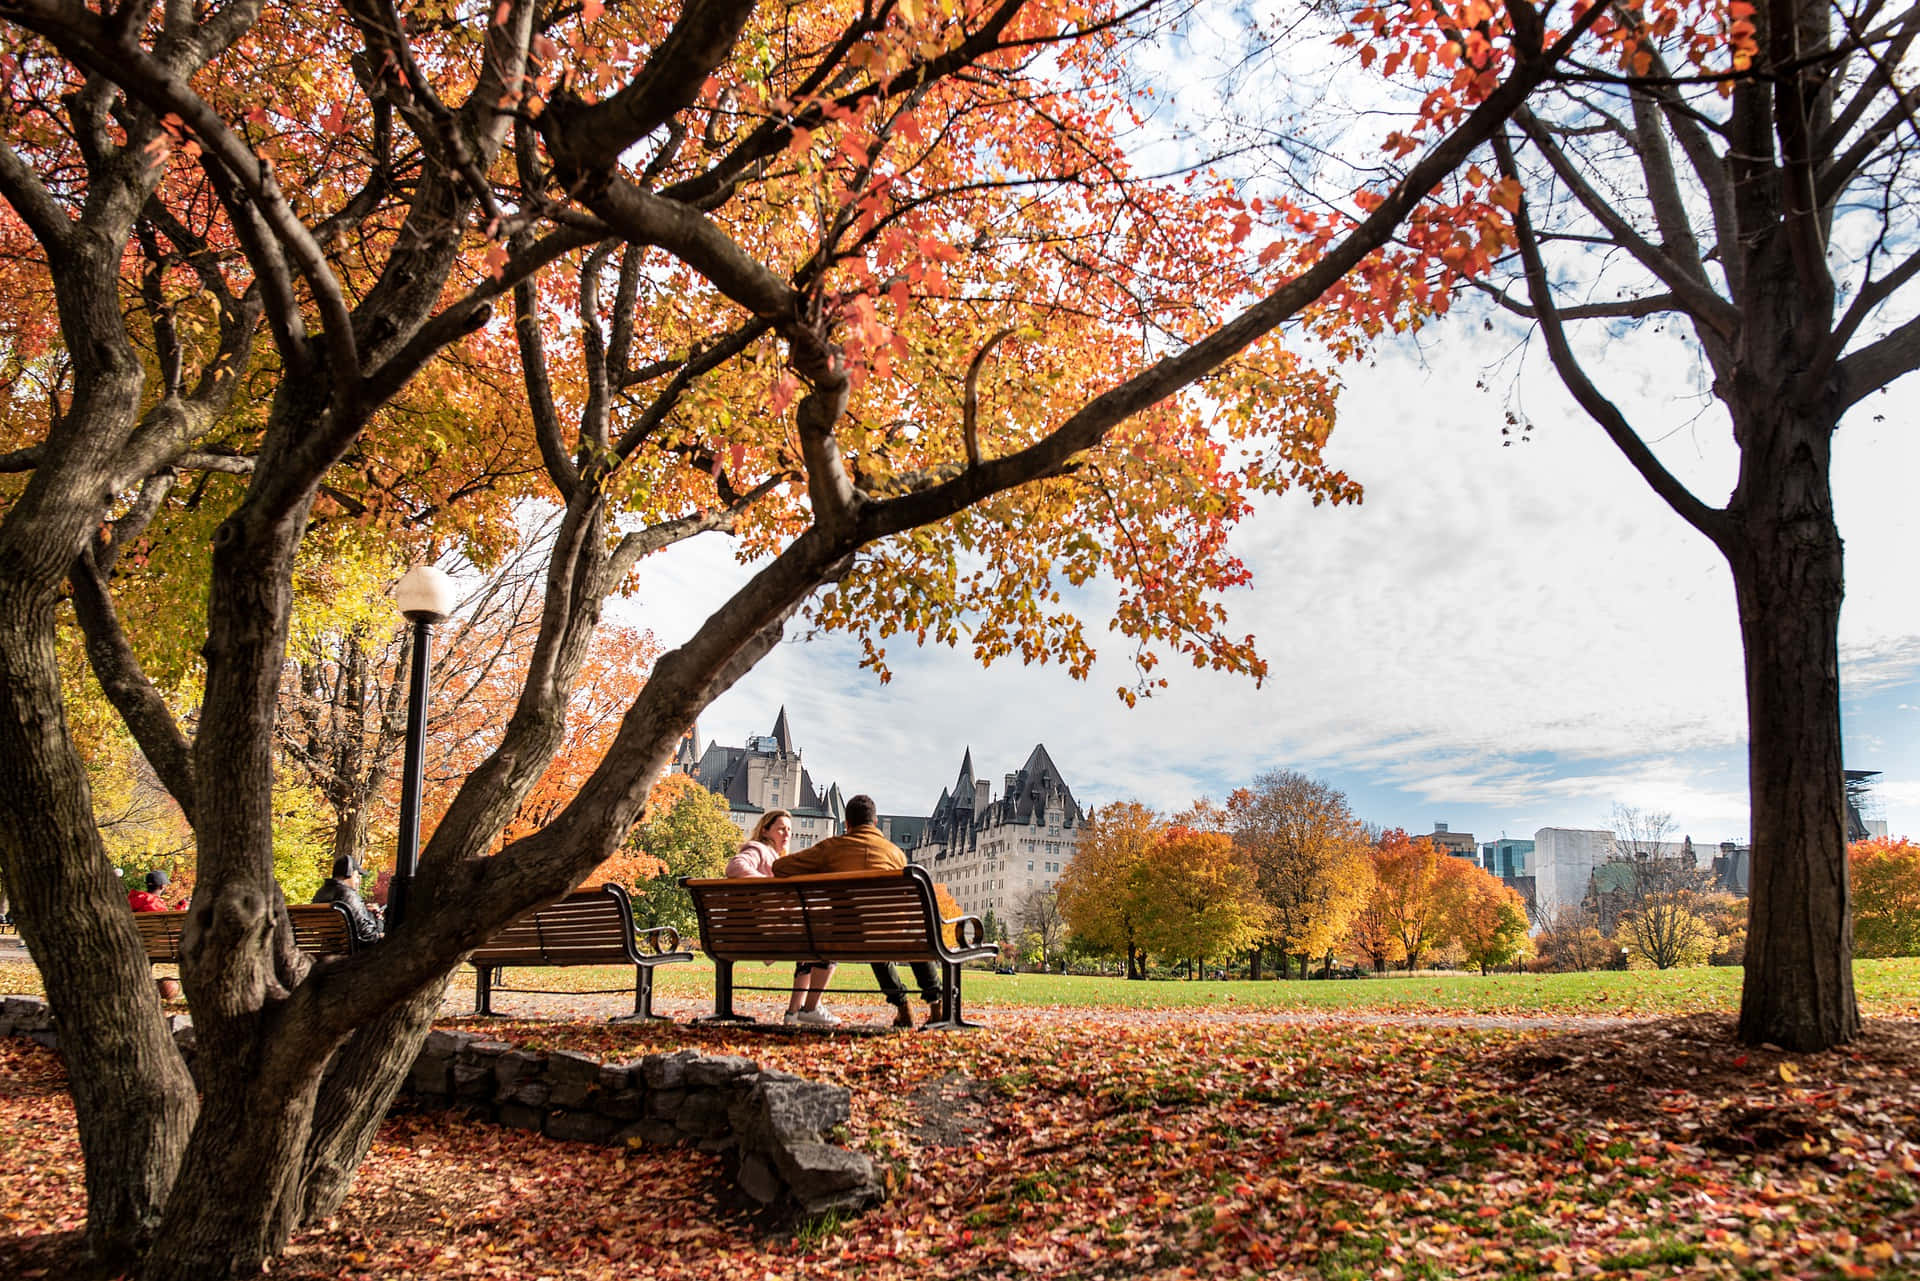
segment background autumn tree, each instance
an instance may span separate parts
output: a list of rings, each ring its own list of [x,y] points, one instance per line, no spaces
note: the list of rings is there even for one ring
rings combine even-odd
[[[1217,591],[1246,582],[1228,537],[1262,495],[1348,502],[1358,487],[1324,460],[1334,382],[1278,335],[1298,317],[1341,350],[1398,320],[1417,292],[1477,266],[1500,225],[1484,198],[1424,203],[1582,34],[1579,21],[1545,59],[1485,32],[1431,139],[1377,186],[1251,206],[1219,179],[1141,176],[1124,155],[1129,108],[1114,86],[1135,41],[1160,38],[1153,8],[967,0],[946,7],[766,6],[750,0],[550,8],[519,0],[404,22],[378,4],[85,7],[30,0],[10,6],[0,177],[9,259],[32,284],[0,300],[38,380],[5,422],[0,560],[0,864],[59,1021],[88,1180],[90,1246],[150,1281],[257,1273],[299,1223],[326,1219],[340,1203],[463,955],[531,905],[563,894],[618,850],[695,716],[775,645],[795,618],[862,634],[875,667],[895,634],[1090,671],[1095,649],[1056,593],[1098,575],[1115,585],[1117,631],[1136,656],[1135,698],[1168,656],[1257,677],[1265,668],[1247,638],[1227,634]],[[497,548],[514,501],[536,496],[558,508],[534,640],[492,749],[446,792],[403,923],[376,949],[317,964],[297,951],[276,878],[274,759],[294,600],[307,538],[342,520],[387,531],[412,560],[454,544]],[[175,1048],[94,817],[85,768],[67,728],[58,636],[70,617],[102,689],[194,829],[197,877],[180,967],[197,1032],[193,1079]],[[538,830],[502,836],[566,742],[568,705],[610,596],[646,557],[705,533],[731,533],[757,568],[748,582],[654,664],[597,765]],[[193,708],[170,705],[167,662],[191,671]],[[148,546],[163,533],[180,560],[163,574]]]
[[[1904,838],[1877,838],[1852,843],[1849,857],[1853,888],[1854,932],[1856,956],[1920,956],[1920,846]]]
[[[1144,931],[1147,906],[1139,884],[1146,856],[1162,839],[1165,825],[1155,812],[1137,801],[1122,801],[1095,810],[1080,835],[1073,858],[1056,884],[1060,911],[1073,936],[1083,948],[1103,951],[1124,958],[1126,978],[1145,979]]]
[[[1916,128],[1909,74],[1920,9],[1903,3],[1802,0],[1726,5],[1686,2],[1611,9],[1598,29],[1605,52],[1547,87],[1493,140],[1491,162],[1516,221],[1517,252],[1485,286],[1499,302],[1531,323],[1568,392],[1661,499],[1727,559],[1745,654],[1752,853],[1749,931],[1739,1028],[1742,1041],[1815,1051],[1850,1041],[1860,1023],[1853,992],[1837,633],[1845,580],[1831,485],[1835,432],[1867,399],[1920,366],[1920,252],[1912,238]],[[1700,499],[1656,448],[1684,420],[1698,433],[1703,416],[1727,429],[1738,457],[1723,504]],[[1633,410],[1605,360],[1629,334],[1675,344],[1673,369],[1698,373],[1666,399],[1672,410]],[[1506,14],[1533,42],[1544,26],[1516,4]]]
[[[1600,929],[1597,914],[1586,905],[1568,905],[1555,908],[1537,920],[1537,932],[1534,939],[1536,953],[1544,965],[1557,971],[1584,971],[1608,968],[1617,957],[1618,949]]]
[[[1069,935],[1065,918],[1060,906],[1058,889],[1054,886],[1040,886],[1029,892],[1018,905],[1016,925],[1023,955],[1030,955],[1042,972],[1048,971],[1052,962],[1066,947]]]
[[[636,921],[641,928],[674,927],[690,938],[697,924],[690,896],[677,884],[679,877],[719,877],[743,840],[740,829],[729,819],[727,801],[684,774],[670,774],[654,786],[643,821],[631,832],[630,847],[661,863],[661,870],[649,879],[631,884]]]
[[[1383,831],[1373,850],[1374,885],[1369,903],[1386,935],[1391,938],[1408,973],[1418,968],[1424,953],[1449,941],[1449,920],[1442,890],[1456,860],[1440,852],[1428,838],[1410,838],[1402,828]]]
[[[1311,959],[1327,956],[1347,933],[1354,917],[1370,895],[1373,869],[1364,832],[1341,791],[1293,771],[1271,771],[1256,777],[1250,787],[1236,791],[1226,805],[1226,826],[1253,872],[1268,931],[1264,939],[1280,951],[1284,978],[1287,957],[1298,957],[1303,979]],[[1254,949],[1252,975],[1259,978],[1259,950]]]
[[[1496,876],[1459,860],[1450,860],[1460,866],[1449,867],[1438,888],[1449,938],[1460,947],[1465,960],[1486,974],[1496,967],[1511,964],[1531,952],[1528,934],[1529,922],[1523,898]]]
[[[1140,914],[1139,940],[1144,950],[1161,954],[1171,962],[1187,962],[1190,977],[1204,977],[1205,962],[1241,951],[1267,927],[1266,909],[1258,893],[1254,872],[1228,833],[1172,825],[1149,846],[1133,881]]]

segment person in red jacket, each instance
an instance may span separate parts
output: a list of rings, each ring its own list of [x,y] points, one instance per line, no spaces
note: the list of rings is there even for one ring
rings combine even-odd
[[[128,896],[129,907],[135,912],[151,912],[172,910],[159,894],[169,883],[169,876],[164,870],[155,869],[146,874],[145,881],[146,889],[131,891]]]
[[[159,894],[169,883],[168,873],[159,869],[154,869],[145,876],[145,889],[131,891],[128,896],[129,908],[137,913],[167,911],[172,910]],[[159,976],[155,980],[157,990],[163,1000],[176,1000],[181,994],[181,984],[177,978],[170,976]]]

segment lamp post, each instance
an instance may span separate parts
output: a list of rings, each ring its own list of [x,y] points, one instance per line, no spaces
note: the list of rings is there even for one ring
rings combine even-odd
[[[385,928],[390,934],[404,919],[411,883],[417,869],[419,846],[419,817],[423,778],[431,626],[450,617],[454,601],[454,585],[449,576],[434,567],[422,565],[411,568],[398,583],[395,594],[400,612],[413,623],[408,709],[395,872],[389,890]]]

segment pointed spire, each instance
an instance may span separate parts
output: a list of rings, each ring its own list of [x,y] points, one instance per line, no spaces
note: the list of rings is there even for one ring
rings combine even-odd
[[[965,751],[960,769],[959,782],[956,786],[955,793],[970,792],[973,784],[974,768],[971,756],[970,745]]]
[[[772,736],[778,744],[780,752],[791,753],[793,750],[792,739],[786,710],[783,704],[773,727]]]

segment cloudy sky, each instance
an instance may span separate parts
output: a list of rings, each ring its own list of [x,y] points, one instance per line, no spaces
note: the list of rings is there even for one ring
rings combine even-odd
[[[1252,631],[1272,669],[1266,683],[1174,670],[1170,687],[1130,711],[1113,694],[1132,674],[1123,661],[1106,662],[1083,684],[1056,667],[978,666],[962,653],[895,648],[891,685],[859,669],[855,647],[841,639],[788,641],[702,717],[701,740],[737,744],[769,729],[783,704],[815,781],[873,793],[885,812],[927,813],[970,746],[979,771],[997,782],[1043,741],[1083,805],[1136,797],[1166,809],[1225,794],[1264,769],[1298,769],[1343,789],[1363,819],[1425,833],[1438,821],[1485,839],[1553,826],[1604,826],[1615,802],[1668,812],[1697,843],[1747,837],[1742,670],[1730,577],[1715,552],[1657,500],[1560,390],[1540,356],[1516,357],[1517,329],[1483,330],[1478,312],[1454,317],[1345,371],[1347,385],[1328,457],[1367,485],[1362,506],[1332,510],[1282,499],[1259,513],[1237,536],[1255,584],[1228,597],[1231,631]],[[1849,579],[1842,633],[1848,765],[1885,771],[1877,795],[1894,833],[1920,833],[1920,615],[1911,560],[1920,532],[1910,488],[1920,466],[1912,378],[1849,419],[1837,438],[1835,483]],[[1674,394],[1692,383],[1669,349],[1620,343],[1600,355],[1615,395],[1663,433],[1662,459],[1717,503],[1732,485],[1733,451],[1718,420]],[[622,617],[674,643],[745,574],[713,540],[648,563]],[[1528,442],[1503,447],[1500,427],[1510,406],[1534,422]]]

